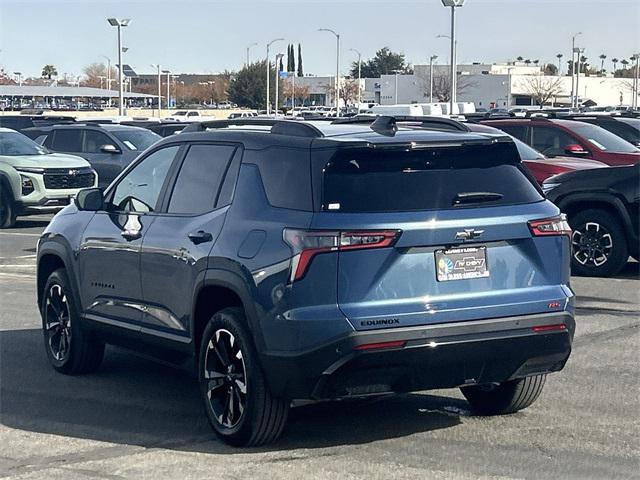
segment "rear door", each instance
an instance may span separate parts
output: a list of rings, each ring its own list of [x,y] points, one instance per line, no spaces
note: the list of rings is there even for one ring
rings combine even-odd
[[[525,174],[512,143],[496,143],[489,145],[428,149],[414,151],[352,150],[341,153],[327,165],[324,177],[322,211],[315,215],[311,229],[341,232],[340,244],[349,246],[338,251],[338,305],[357,330],[409,326],[530,314],[565,308],[568,294],[568,238],[564,236],[533,237],[528,221],[558,215],[556,207],[547,202]],[[395,244],[384,248],[366,248],[361,244],[375,241],[375,232],[380,230],[396,235]],[[359,245],[350,245],[350,238],[362,238],[372,231],[371,240],[358,240]]]
[[[175,340],[189,340],[188,330],[195,287],[207,265],[208,256],[222,228],[231,198],[223,187],[225,180],[235,183],[235,173],[238,168],[231,168],[232,160],[235,167],[239,165],[240,150],[236,145],[198,143],[185,146],[186,153],[167,192],[162,211],[156,215],[143,240],[141,258],[141,278],[145,307],[143,332],[169,335]]]

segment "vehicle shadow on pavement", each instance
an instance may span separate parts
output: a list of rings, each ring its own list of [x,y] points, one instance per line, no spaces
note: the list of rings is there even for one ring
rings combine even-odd
[[[44,350],[42,334],[39,329],[0,331],[0,422],[10,428],[121,444],[209,453],[247,452],[228,447],[217,440],[207,422],[194,378],[182,369],[166,366],[115,348],[109,348],[102,368],[95,374],[72,377],[58,374],[49,366]],[[330,402],[293,408],[283,436],[276,444],[250,451],[276,451],[297,448],[321,448],[335,445],[364,443],[455,426],[460,423],[459,413],[469,406],[461,399],[411,394],[356,401]]]
[[[618,274],[612,278],[627,279],[640,279],[640,262],[634,261],[629,261]]]

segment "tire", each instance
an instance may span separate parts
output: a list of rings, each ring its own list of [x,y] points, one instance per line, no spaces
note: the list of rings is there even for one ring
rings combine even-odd
[[[14,226],[16,221],[16,211],[13,199],[10,191],[8,191],[6,186],[0,183],[0,229],[10,228]]]
[[[288,417],[289,402],[275,397],[268,390],[253,342],[246,328],[245,316],[242,309],[233,307],[220,310],[210,319],[203,333],[198,363],[200,390],[209,422],[216,433],[223,441],[234,446],[256,446],[274,442],[280,435]]]
[[[626,265],[629,255],[627,241],[624,229],[618,218],[607,211],[598,209],[589,209],[578,213],[570,218],[569,222],[573,232],[571,240],[572,245],[571,260],[572,272],[577,275],[588,276],[608,277],[616,274]]]
[[[475,412],[484,415],[496,415],[511,414],[528,407],[534,403],[542,391],[547,376],[543,374],[505,382],[493,387],[477,386],[462,387],[461,391],[472,407]]]
[[[93,372],[99,368],[104,355],[104,343],[91,338],[82,330],[78,307],[71,292],[71,285],[65,270],[59,269],[51,274],[46,281],[42,296],[41,311],[45,349],[50,363],[55,370],[63,374],[74,375]]]

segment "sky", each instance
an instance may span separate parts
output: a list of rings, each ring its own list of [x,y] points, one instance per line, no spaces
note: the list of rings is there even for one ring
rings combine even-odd
[[[39,76],[42,65],[54,64],[60,74],[81,75],[83,67],[93,62],[103,62],[106,55],[115,65],[117,56],[116,30],[107,23],[107,17],[131,18],[131,25],[123,29],[123,45],[129,48],[123,61],[139,73],[153,73],[152,62],[177,73],[213,73],[241,68],[246,58],[246,47],[255,42],[259,45],[251,48],[251,59],[265,58],[267,42],[278,37],[286,38],[272,46],[271,53],[286,52],[286,43],[302,43],[304,72],[327,76],[335,72],[335,37],[328,32],[317,32],[318,28],[330,28],[341,34],[341,70],[345,73],[357,55],[350,48],[360,50],[364,59],[372,57],[379,48],[387,46],[406,55],[407,61],[413,64],[426,64],[430,55],[439,55],[438,63],[448,63],[449,43],[436,35],[450,33],[450,11],[439,0],[68,0],[0,0],[0,65],[8,72],[20,71],[25,76]],[[581,31],[578,42],[592,62],[603,52],[610,58],[627,58],[640,50],[640,0],[468,0],[457,12],[458,62],[503,62],[521,57],[557,63],[556,54],[570,55],[572,34]]]

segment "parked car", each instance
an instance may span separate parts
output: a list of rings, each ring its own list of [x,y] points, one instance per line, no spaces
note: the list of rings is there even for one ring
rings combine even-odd
[[[161,137],[165,137],[179,133],[187,127],[190,124],[186,122],[160,122],[162,123],[147,126],[146,128],[151,131],[161,136]]]
[[[619,272],[626,264],[630,255],[638,260],[640,245],[639,231],[640,209],[640,163],[636,165],[565,173],[549,178],[543,185],[547,198],[555,203],[567,216],[572,229],[572,269],[575,274],[594,276],[612,276]]]
[[[237,112],[231,113],[228,117],[228,119],[243,118],[254,117],[258,116],[258,113],[254,111],[245,111],[241,112]]]
[[[561,156],[592,159],[610,165],[631,165],[640,161],[640,150],[625,140],[598,126],[573,120],[553,119],[541,117],[521,118],[494,120],[485,120],[481,123],[495,127],[521,140],[548,157]]]
[[[162,137],[144,128],[114,124],[78,124],[72,125],[59,125],[25,130],[26,134],[48,149],[55,152],[74,154],[86,159],[97,172],[99,179],[99,186],[104,188],[110,184],[116,176],[142,152]]]
[[[169,121],[180,122],[208,121],[216,118],[214,117],[201,115],[200,111],[196,110],[180,110],[175,112],[165,119]]]
[[[542,184],[546,179],[554,175],[570,171],[594,168],[601,168],[608,166],[603,163],[595,160],[583,159],[578,159],[570,157],[546,157],[542,154],[515,137],[511,137],[516,145],[518,152],[523,163],[539,184]],[[467,127],[472,131],[491,134],[505,134],[500,129],[482,124],[467,123]]]
[[[640,118],[621,116],[614,116],[609,114],[605,115],[572,115],[570,119],[582,122],[593,124],[605,129],[625,140],[637,147],[640,147]]]
[[[0,127],[0,228],[11,228],[15,223],[16,217],[42,213],[56,212],[69,204],[70,200],[82,188],[97,186],[97,176],[95,172],[85,160],[76,156],[51,153],[25,136],[11,129]]]
[[[25,129],[36,127],[42,127],[57,124],[64,124],[75,123],[76,121],[74,117],[58,115],[0,115],[0,127],[4,127],[23,133]]]
[[[274,441],[283,430],[291,399],[328,399],[459,386],[474,409],[483,414],[508,414],[527,407],[538,398],[548,373],[561,370],[570,354],[574,328],[574,296],[569,285],[570,231],[558,208],[546,199],[525,173],[513,141],[477,133],[407,129],[383,117],[369,126],[288,120],[223,121],[192,124],[178,136],[158,142],[137,159],[105,192],[93,188],[80,192],[74,204],[53,219],[38,243],[37,294],[43,321],[46,353],[53,368],[68,375],[97,370],[107,341],[175,360],[196,359],[201,396],[210,422],[219,437],[234,445],[257,445]]]

